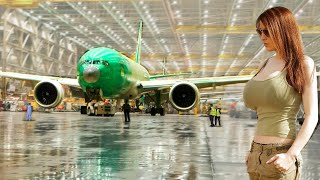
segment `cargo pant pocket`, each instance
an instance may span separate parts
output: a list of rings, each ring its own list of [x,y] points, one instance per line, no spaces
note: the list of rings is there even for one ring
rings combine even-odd
[[[275,155],[276,154],[268,155],[267,155],[263,153],[260,157],[261,163],[261,165],[258,170],[259,174],[261,174],[262,177],[266,179],[281,179],[283,178],[285,174],[278,170],[273,163],[268,164],[266,163],[269,159]]]
[[[247,167],[247,171],[250,175],[250,173],[254,173],[256,170],[257,164],[258,166],[257,161],[257,153],[253,152],[251,152],[248,154],[248,158],[246,163]]]

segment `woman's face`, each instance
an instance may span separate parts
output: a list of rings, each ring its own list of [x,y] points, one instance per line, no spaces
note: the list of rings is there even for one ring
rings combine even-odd
[[[260,38],[264,45],[268,52],[269,51],[274,51],[276,50],[273,42],[270,37],[270,35],[267,29],[264,24],[263,24],[260,20],[259,25],[257,29],[258,35],[259,33]]]

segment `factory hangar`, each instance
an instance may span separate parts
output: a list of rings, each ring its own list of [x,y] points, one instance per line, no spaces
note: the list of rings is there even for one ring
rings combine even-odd
[[[255,32],[255,18],[265,9],[275,6],[285,6],[294,12],[299,23],[302,34],[306,54],[313,58],[317,65],[320,58],[318,48],[320,19],[317,14],[319,5],[319,1],[247,1],[243,0],[233,1],[206,0],[200,1],[185,0],[181,1],[165,1],[157,0],[135,1],[120,0],[111,1],[25,1],[21,3],[17,1],[5,1],[0,10],[1,14],[1,71],[73,79],[77,78],[77,62],[87,50],[99,47],[112,48],[130,58],[134,59],[138,42],[139,26],[140,18],[143,22],[140,61],[141,65],[146,68],[151,76],[176,75],[164,77],[168,81],[189,79],[234,76],[249,76],[254,74],[262,62],[273,54],[266,51],[260,42],[259,37]],[[33,101],[36,82],[32,81],[20,81],[13,78],[2,78],[1,90],[2,102],[18,102],[11,106],[12,110],[23,111],[23,105],[20,101]],[[243,83],[237,84],[199,88],[199,93],[204,95],[204,98],[200,97],[200,105],[210,100],[216,102],[222,99],[233,98],[237,99],[242,97]],[[73,104],[83,104],[84,98],[73,98],[72,94],[82,93],[72,88],[62,86],[67,99],[61,101],[63,105],[61,110],[80,110],[74,108]],[[203,114],[202,107],[196,107],[196,111],[188,111],[187,114]],[[179,110],[172,113],[180,114]]]

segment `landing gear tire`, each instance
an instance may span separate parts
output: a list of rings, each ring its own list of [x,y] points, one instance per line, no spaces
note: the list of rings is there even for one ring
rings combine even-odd
[[[164,116],[165,114],[164,108],[159,108],[159,112],[160,116]]]
[[[152,107],[150,112],[151,116],[155,116],[156,114],[156,108],[154,107]]]

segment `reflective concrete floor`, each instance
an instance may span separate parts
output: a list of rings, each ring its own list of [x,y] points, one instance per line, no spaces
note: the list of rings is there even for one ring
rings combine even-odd
[[[0,179],[109,179],[185,179],[189,180],[198,179],[237,180],[248,179],[244,158],[249,147],[254,130],[255,120],[237,119],[232,119],[227,116],[222,116],[223,127],[209,127],[209,121],[207,117],[203,117],[191,115],[166,115],[165,117],[133,114],[131,123],[124,123],[123,114],[117,114],[113,117],[90,117],[76,113],[45,113],[33,112],[34,121],[28,122],[22,120],[26,114],[22,112],[0,112]],[[320,151],[319,140],[320,134],[318,130],[303,151],[304,165],[302,180],[320,179]]]

